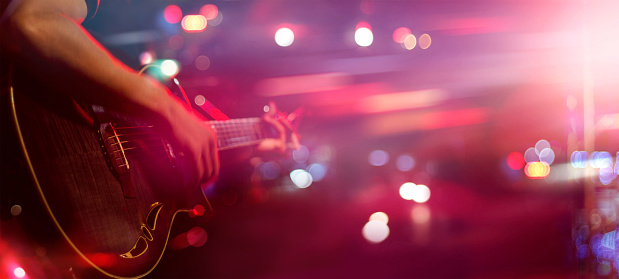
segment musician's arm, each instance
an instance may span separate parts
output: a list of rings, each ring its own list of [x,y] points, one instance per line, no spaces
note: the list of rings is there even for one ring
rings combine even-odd
[[[172,142],[181,147],[196,163],[196,176],[206,180],[215,176],[219,166],[214,136],[210,129],[202,125],[202,122],[181,103],[170,95],[166,88],[148,78],[140,76],[113,57],[94,40],[80,25],[87,13],[87,7],[84,0],[13,0],[0,21],[1,48],[6,50],[16,64],[27,69],[39,78],[46,81],[76,99],[98,104],[124,112],[146,118],[154,123],[167,134]]]

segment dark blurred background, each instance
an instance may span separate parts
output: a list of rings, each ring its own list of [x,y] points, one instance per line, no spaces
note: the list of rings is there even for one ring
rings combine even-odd
[[[169,248],[151,278],[425,278],[429,277],[474,278],[616,278],[617,248],[596,241],[616,229],[618,200],[619,86],[619,4],[615,1],[506,1],[484,0],[448,1],[322,1],[194,1],[103,0],[96,17],[84,24],[88,30],[116,56],[136,70],[146,63],[159,64],[168,75],[157,75],[165,82],[175,75],[198,110],[217,118],[221,112],[232,118],[260,116],[269,101],[274,101],[283,112],[304,111],[298,126],[302,147],[286,158],[253,158],[224,167],[220,181],[205,190],[216,213],[210,218],[182,218],[174,232]],[[611,252],[609,259],[599,258],[602,247]],[[199,25],[206,18],[206,28]]]

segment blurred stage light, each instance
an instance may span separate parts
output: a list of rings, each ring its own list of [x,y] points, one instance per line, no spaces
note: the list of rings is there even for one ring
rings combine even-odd
[[[587,164],[587,159],[588,155],[586,151],[574,151],[571,155],[571,157],[570,162],[573,168],[586,168]]]
[[[206,100],[206,98],[202,95],[196,95],[194,99],[195,104],[199,106],[201,106],[205,104]]]
[[[414,187],[417,185],[408,181],[407,183],[405,183],[400,187],[399,192],[401,197],[406,200],[411,200],[413,199],[414,191]]]
[[[153,63],[155,59],[155,57],[153,53],[149,51],[144,51],[146,52],[142,52],[139,57],[141,65],[145,65]]]
[[[171,36],[168,42],[171,49],[174,50],[179,50],[183,47],[184,43],[184,39],[179,35],[175,35]]]
[[[168,5],[164,10],[164,18],[168,23],[173,24],[177,23],[181,20],[182,16],[182,12],[180,8],[176,5]]]
[[[535,148],[531,147],[526,150],[524,154],[524,158],[525,162],[529,163],[536,162],[539,160],[539,156]]]
[[[359,22],[356,27],[355,34],[355,41],[359,46],[364,47],[370,46],[373,42],[373,34],[371,28],[371,27],[368,23],[364,22]]]
[[[413,157],[409,155],[400,155],[396,160],[396,166],[399,170],[404,172],[407,171],[411,170],[415,165],[415,161]]]
[[[295,162],[300,163],[305,163],[309,158],[310,153],[307,147],[302,145],[297,149],[292,152],[292,156]]]
[[[368,159],[369,163],[374,166],[383,166],[387,164],[389,160],[390,156],[389,155],[386,151],[380,150],[374,150],[369,154]]]
[[[413,190],[413,200],[418,203],[424,203],[428,201],[430,197],[431,193],[429,188],[425,185],[417,185]]]
[[[258,165],[260,175],[262,179],[271,180],[276,178],[280,175],[281,171],[281,169],[280,165],[272,161],[271,161]]]
[[[195,65],[198,70],[202,70],[202,71],[206,70],[210,67],[211,63],[210,59],[206,56],[205,55],[201,55],[197,57],[195,61]]]
[[[411,216],[414,224],[423,224],[428,223],[431,217],[431,212],[429,208],[425,205],[421,204],[419,205],[415,205],[411,211]]]
[[[410,29],[406,27],[400,27],[396,29],[395,29],[392,36],[394,41],[397,43],[402,44],[403,44],[407,36],[412,34]]]
[[[279,28],[276,32],[274,37],[276,42],[279,46],[286,47],[290,46],[294,41],[294,33],[291,29],[287,28],[283,27],[285,28]]]
[[[535,179],[539,179],[547,177],[550,173],[551,168],[550,167],[547,163],[543,162],[530,162],[532,163],[528,163],[525,167],[525,175],[530,178]]]
[[[161,72],[165,75],[169,77],[173,77],[177,75],[179,71],[179,68],[177,63],[176,61],[167,59],[169,60],[164,60],[161,64]]]
[[[306,188],[310,186],[312,184],[313,180],[311,174],[306,171],[302,169],[296,169],[298,170],[294,170],[290,173],[290,177],[294,185],[298,187],[299,188]]]
[[[206,20],[211,20],[215,19],[218,15],[218,7],[212,4],[208,4],[201,7],[199,14],[204,16]]]
[[[221,11],[218,11],[217,16],[213,19],[208,21],[208,24],[211,26],[217,26],[221,24],[223,20],[223,15]]]
[[[407,36],[406,35],[403,45],[407,50],[411,50],[414,49],[417,43],[416,37],[413,35],[411,34]]]
[[[431,37],[427,34],[422,34],[419,39],[419,44],[420,48],[425,49],[429,48],[431,44]]]
[[[518,152],[513,152],[508,155],[507,160],[508,167],[513,170],[518,170],[523,168],[525,162],[522,154]]]
[[[207,27],[207,22],[206,18],[202,15],[186,15],[188,16],[184,16],[181,22],[182,29],[189,33],[201,32],[202,31]]]
[[[368,242],[373,243],[379,243],[383,241],[388,237],[390,232],[389,228],[387,224],[381,221],[377,220],[373,220],[366,223],[362,230],[362,235]]]
[[[19,267],[18,267],[14,269],[13,274],[18,278],[24,278],[26,274],[23,268]]]
[[[317,163],[308,166],[307,171],[311,174],[313,181],[321,181],[324,177],[326,174],[326,168],[324,165]]]
[[[369,221],[375,221],[375,220],[383,222],[384,224],[388,224],[389,219],[387,214],[383,212],[375,212],[370,216]]]
[[[188,244],[195,247],[200,247],[204,245],[206,243],[207,239],[207,234],[205,230],[203,228],[199,227],[194,227],[188,231],[186,235],[187,241]]]

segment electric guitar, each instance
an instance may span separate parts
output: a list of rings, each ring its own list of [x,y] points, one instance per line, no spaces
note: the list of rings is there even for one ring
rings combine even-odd
[[[191,212],[197,204],[209,208],[200,186],[183,188],[182,183],[184,161],[162,137],[148,124],[93,106],[91,110],[94,121],[86,121],[81,110],[70,100],[60,98],[58,94],[51,94],[30,88],[27,82],[11,85],[9,96],[10,114],[16,130],[19,146],[34,185],[32,193],[39,198],[42,212],[35,213],[42,218],[48,217],[56,234],[82,264],[95,270],[97,274],[120,278],[138,278],[147,275],[156,267],[166,248],[172,224],[177,215]],[[219,150],[229,149],[256,144],[267,137],[261,117],[207,122],[216,131]],[[52,232],[38,231],[44,235]]]

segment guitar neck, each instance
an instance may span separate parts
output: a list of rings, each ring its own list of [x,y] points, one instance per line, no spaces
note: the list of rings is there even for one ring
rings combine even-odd
[[[259,117],[253,118],[245,118],[216,121],[208,121],[207,124],[216,132],[217,138],[218,150],[224,150],[247,146],[254,145],[258,143],[266,137],[261,125],[262,121]]]

